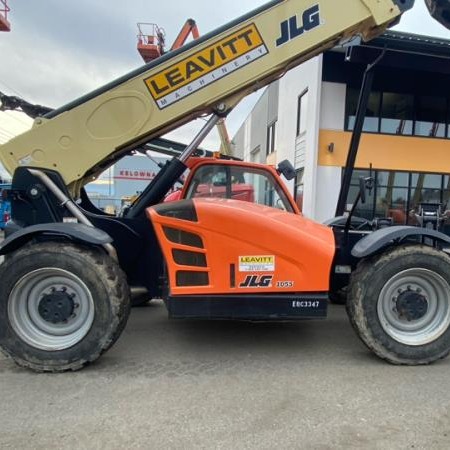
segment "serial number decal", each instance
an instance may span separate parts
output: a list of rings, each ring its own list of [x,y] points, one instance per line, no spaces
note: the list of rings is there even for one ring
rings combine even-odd
[[[319,308],[320,304],[320,302],[319,301],[311,300],[305,300],[301,301],[292,301],[292,308]]]
[[[144,80],[146,85],[159,108],[163,109],[247,65],[267,54],[268,50],[255,24],[252,23],[229,35],[217,42],[197,52],[185,59]]]
[[[254,256],[239,256],[239,272],[271,272],[275,271],[275,255],[256,255]]]

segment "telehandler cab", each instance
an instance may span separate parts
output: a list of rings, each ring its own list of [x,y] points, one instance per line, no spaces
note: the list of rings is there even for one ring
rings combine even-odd
[[[410,227],[388,227],[372,232],[360,231],[351,216],[324,226],[302,217],[275,169],[243,162],[207,161],[197,164],[185,192],[186,199],[174,202],[161,201],[185,171],[203,138],[247,93],[271,82],[288,70],[325,50],[359,35],[368,40],[398,21],[402,13],[412,7],[415,0],[340,0],[338,7],[335,0],[275,0],[225,26],[73,102],[36,119],[32,129],[0,147],[0,160],[13,175],[12,214],[0,252],[7,257],[0,267],[0,348],[19,365],[50,373],[78,369],[95,360],[113,345],[125,326],[130,311],[130,291],[144,289],[149,297],[162,297],[172,318],[267,320],[326,318],[329,291],[349,282],[347,310],[355,330],[366,345],[380,357],[394,364],[425,364],[446,356],[450,350],[450,259],[446,252],[450,238],[434,229]],[[211,114],[205,126],[180,155],[167,164],[122,217],[112,217],[97,210],[89,201],[83,187],[120,158],[194,118]],[[361,97],[346,179],[353,168],[372,72],[369,68]],[[449,1],[426,1],[441,22],[448,25]],[[290,166],[282,163],[279,172],[292,176]],[[367,180],[361,180],[360,197],[364,198]]]

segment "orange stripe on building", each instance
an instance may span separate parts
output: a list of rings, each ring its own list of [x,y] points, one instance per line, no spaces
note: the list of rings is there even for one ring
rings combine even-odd
[[[356,168],[369,168],[371,164],[376,169],[445,173],[450,172],[450,139],[425,138],[378,134],[363,134],[356,162]],[[319,145],[318,164],[324,166],[332,166],[345,167],[351,136],[350,132],[327,130],[321,130],[319,136]],[[331,143],[335,144],[333,152],[328,151]]]

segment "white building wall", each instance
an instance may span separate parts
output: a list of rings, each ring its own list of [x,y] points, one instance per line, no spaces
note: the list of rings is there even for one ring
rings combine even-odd
[[[322,82],[322,56],[319,56],[286,73],[279,81],[278,100],[278,118],[276,128],[276,141],[275,146],[277,163],[287,158],[293,163],[296,169],[304,168],[303,189],[303,211],[305,215],[321,222],[334,216],[342,178],[342,167],[318,166],[319,129],[344,130],[346,85],[338,83]],[[273,119],[269,117],[269,91],[266,90],[234,138],[236,146],[236,155],[253,162],[265,162],[267,127]],[[307,88],[308,95],[306,132],[297,137],[297,118],[298,98]],[[261,149],[259,155],[251,154],[259,144]],[[294,181],[287,183],[290,190],[293,194]]]
[[[341,184],[341,176],[342,170],[340,167],[324,166],[318,166],[316,176],[317,176],[316,203],[315,214],[314,219],[319,222],[323,222],[334,217]]]
[[[317,183],[316,196],[315,220],[322,222],[334,217],[342,179],[342,168],[338,167],[324,166],[317,166],[316,183]],[[322,82],[320,116],[320,129],[336,130],[340,131],[344,130],[345,114],[345,109],[346,85],[339,83]]]
[[[346,91],[346,85],[341,83],[322,82],[321,108],[320,123],[320,128],[325,129],[342,131],[344,130],[345,118]]]
[[[314,218],[316,209],[317,165],[320,107],[321,84],[322,76],[322,55],[315,58],[288,72],[280,81],[276,143],[277,158],[278,162],[287,158],[301,168],[304,163],[304,177],[303,212],[306,216]],[[298,97],[308,88],[308,98],[306,132],[297,138],[297,119]],[[293,182],[291,182],[291,192],[293,192]]]
[[[267,126],[268,114],[269,92],[267,88],[254,107],[251,113],[246,119],[233,138],[234,147],[233,148],[234,156],[239,157],[245,160],[264,164],[266,156],[266,146]],[[259,152],[255,152],[259,146]]]

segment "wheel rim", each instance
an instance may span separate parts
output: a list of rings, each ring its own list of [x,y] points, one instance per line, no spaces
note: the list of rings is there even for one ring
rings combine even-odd
[[[67,349],[81,341],[88,333],[94,320],[95,312],[93,298],[87,286],[79,277],[65,270],[57,268],[41,268],[25,275],[14,286],[9,296],[8,305],[8,314],[11,325],[15,332],[30,346],[47,351],[54,351]]]
[[[398,273],[388,280],[380,293],[377,306],[378,318],[384,330],[390,337],[403,344],[414,346],[424,345],[435,340],[447,330],[450,324],[450,287],[446,280],[438,274],[430,270],[421,268],[412,268]]]

